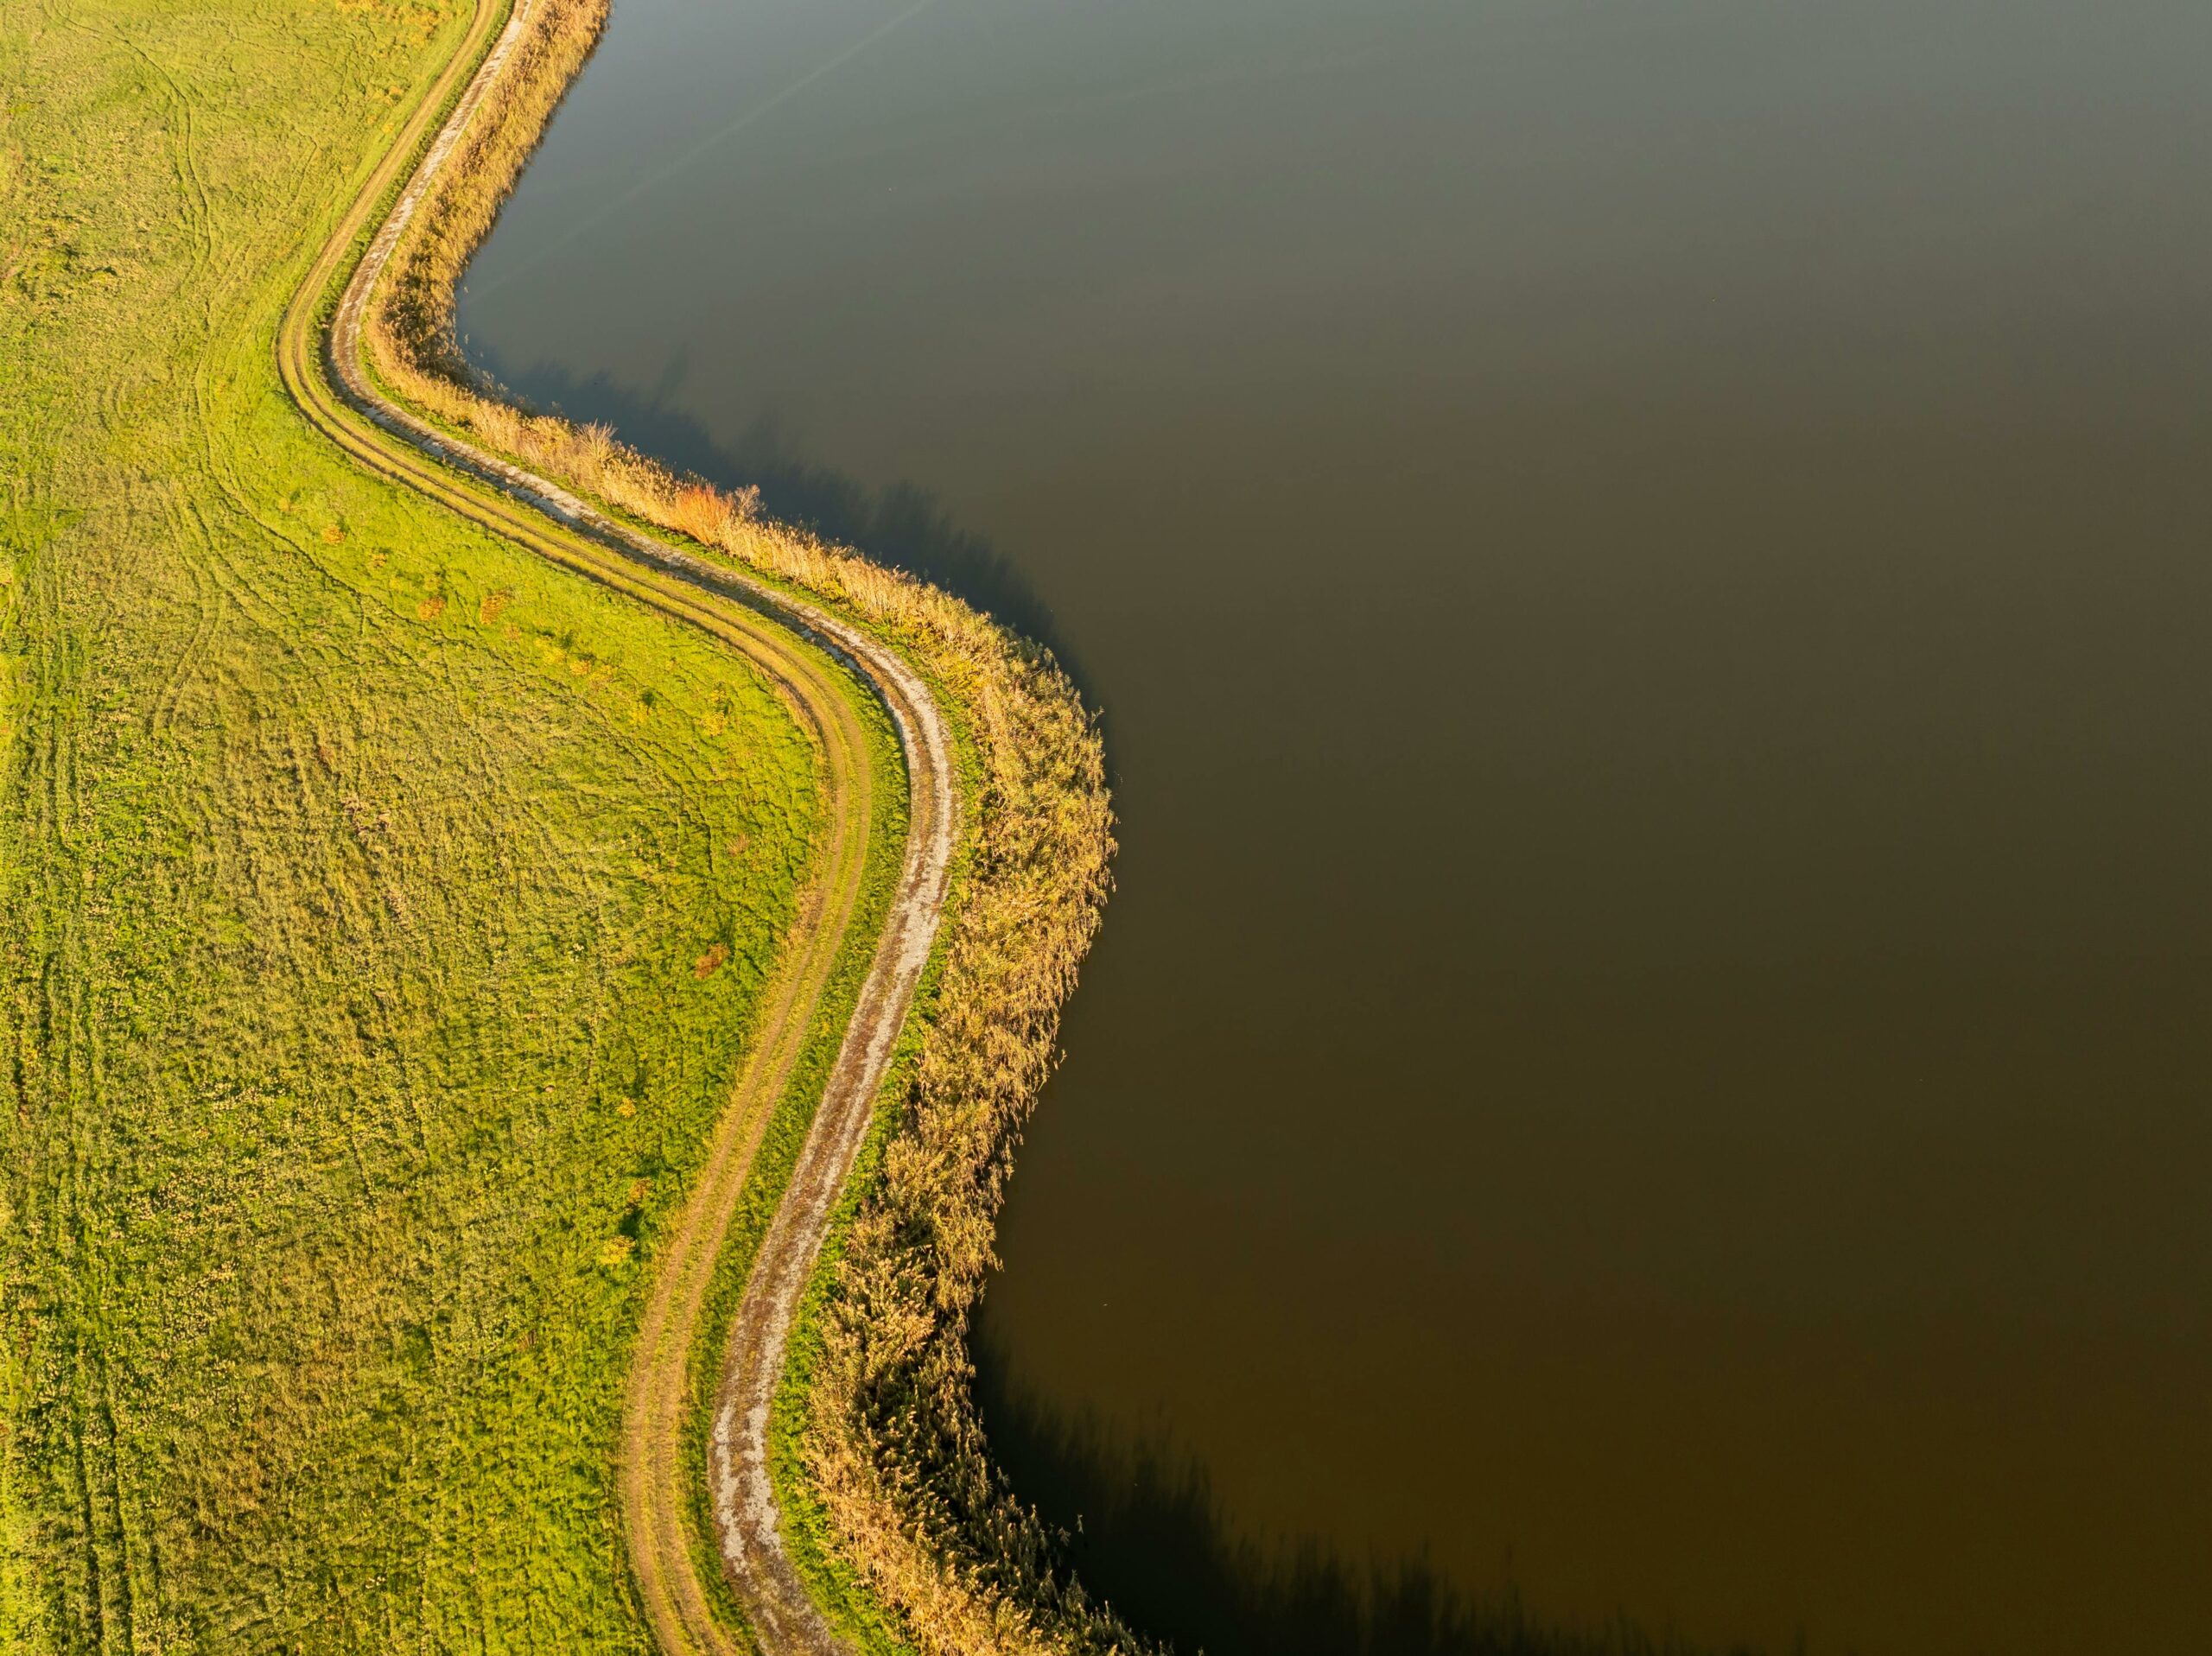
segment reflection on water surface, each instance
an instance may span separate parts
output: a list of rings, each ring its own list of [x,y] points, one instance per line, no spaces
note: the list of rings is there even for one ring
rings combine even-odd
[[[2193,0],[754,0],[723,7],[619,0],[612,30],[473,273],[462,316],[474,350],[520,390],[609,418],[679,461],[767,479],[769,503],[946,578],[1061,647],[1107,711],[1126,843],[1109,924],[1066,1025],[1069,1061],[1027,1138],[986,1315],[1004,1393],[1196,1456],[1231,1526],[1334,1548],[1355,1574],[1414,1558],[1484,1603],[1515,1586],[1534,1616],[1835,1653],[2212,1649],[2212,13]],[[1196,1555],[1140,1526],[1092,1549],[1166,1619]],[[1065,1503],[1082,1481],[1030,1456],[1037,1496]]]

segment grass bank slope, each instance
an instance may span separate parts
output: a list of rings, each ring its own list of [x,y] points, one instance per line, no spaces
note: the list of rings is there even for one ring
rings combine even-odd
[[[755,513],[752,498],[721,495],[594,430],[518,412],[471,374],[452,339],[452,289],[563,88],[586,58],[606,15],[602,0],[539,0],[521,42],[392,257],[385,284],[362,320],[365,356],[383,388],[423,416],[613,511],[726,556],[754,575],[797,590],[893,644],[925,680],[962,738],[963,869],[939,942],[934,1002],[918,1027],[804,1309],[772,1431],[784,1544],[839,1632],[868,1648],[964,1652],[1113,1647],[1127,1634],[1051,1565],[1051,1539],[991,1465],[975,1417],[965,1340],[968,1312],[991,1264],[990,1231],[1020,1124],[1050,1065],[1059,1009],[1096,924],[1113,843],[1099,738],[1069,682],[1048,656],[943,593]],[[708,1298],[695,1349],[713,1350],[737,1287],[729,1274]],[[706,1387],[695,1392],[691,1462],[702,1473]],[[734,1431],[731,1392],[716,1403],[719,1436]],[[734,1513],[700,1514],[728,1540]],[[724,1372],[742,1372],[744,1348],[733,1347]]]
[[[0,981],[10,1096],[0,1122],[6,1338],[0,1348],[0,1649],[644,1649],[614,1519],[613,1452],[642,1270],[722,1104],[821,838],[818,752],[769,686],[704,638],[606,594],[358,470],[304,424],[277,384],[272,343],[283,306],[335,213],[460,36],[465,8],[408,0],[34,1],[0,10],[0,578],[7,771],[0,804]]]

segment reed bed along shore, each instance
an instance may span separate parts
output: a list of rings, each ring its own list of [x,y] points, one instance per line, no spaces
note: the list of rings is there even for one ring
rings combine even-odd
[[[1131,1646],[1128,1633],[1053,1568],[1052,1539],[992,1464],[972,1400],[967,1318],[993,1262],[993,1228],[1020,1125],[1052,1067],[1058,1017],[1109,891],[1113,827],[1096,725],[1050,657],[944,592],[760,514],[757,492],[730,493],[674,473],[597,428],[516,408],[469,368],[454,334],[454,289],[565,89],[589,55],[607,18],[606,0],[540,0],[524,40],[399,248],[362,331],[371,368],[387,390],[429,416],[613,508],[804,590],[893,642],[931,681],[963,736],[963,867],[941,939],[937,984],[881,1152],[868,1164],[854,1216],[815,1298],[804,1381],[785,1444],[800,1483],[785,1504],[815,1530],[795,1549],[870,1603],[853,1630],[934,1653],[1103,1650]]]

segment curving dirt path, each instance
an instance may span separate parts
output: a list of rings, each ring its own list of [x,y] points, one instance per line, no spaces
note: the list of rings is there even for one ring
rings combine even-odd
[[[867,860],[874,780],[846,674],[858,679],[887,711],[906,765],[910,823],[899,880],[861,994],[786,1193],[773,1218],[734,1319],[710,1435],[709,1470],[719,1552],[760,1647],[772,1655],[845,1650],[805,1590],[783,1547],[767,1462],[767,1421],[792,1322],[933,942],[945,898],[956,819],[951,737],[928,687],[897,653],[833,613],[618,523],[562,487],[442,432],[378,393],[362,366],[359,332],[368,297],[438,172],[531,23],[527,0],[499,28],[500,0],[480,0],[456,53],[364,184],[301,284],[277,336],[279,373],[307,418],[369,469],[413,488],[541,555],[705,631],[743,654],[769,677],[821,746],[829,818],[820,865],[767,994],[762,1028],[715,1129],[697,1183],[664,1246],[632,1363],[622,1437],[620,1484],[625,1530],[644,1606],[660,1647],[672,1656],[734,1656],[750,1646],[715,1621],[689,1543],[680,1443],[689,1355],[715,1260],[763,1131],[797,1058],[852,920]],[[322,301],[375,212],[418,149],[423,155],[349,279],[326,333],[317,323]],[[426,149],[422,141],[458,86],[461,92]]]

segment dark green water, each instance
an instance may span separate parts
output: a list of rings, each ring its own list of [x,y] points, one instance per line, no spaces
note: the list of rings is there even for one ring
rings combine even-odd
[[[1065,1031],[1069,1056],[1027,1139],[985,1313],[994,1421],[1024,1488],[1072,1525],[1107,1591],[1188,1646],[1287,1648],[1278,1610],[1210,1554],[1211,1532],[1310,1541],[1358,1574],[1412,1558],[1478,1602],[1513,1589],[1542,1621],[1906,1656],[2212,1649],[2212,10],[2200,1],[931,0],[618,0],[612,29],[472,273],[461,314],[473,352],[514,385],[951,583],[1054,643],[1106,713],[1123,828],[1119,895]],[[1129,1503],[1123,1452],[1142,1437],[1211,1478],[1211,1509]]]

